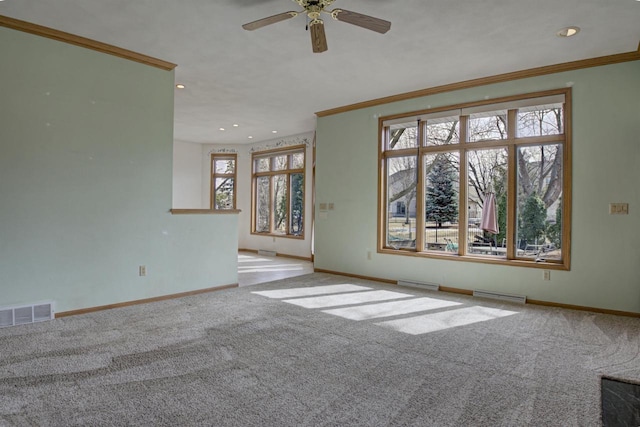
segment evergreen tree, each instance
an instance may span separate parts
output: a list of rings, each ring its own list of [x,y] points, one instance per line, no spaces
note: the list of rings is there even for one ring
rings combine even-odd
[[[522,211],[520,227],[520,235],[519,237],[528,243],[532,244],[545,235],[545,231],[546,209],[543,201],[536,193],[532,193],[526,200]]]
[[[291,181],[292,188],[291,195],[291,234],[297,235],[301,235],[303,230],[303,213],[304,205],[303,207],[304,191],[304,180],[302,174],[291,174]]]
[[[507,218],[507,196],[506,192],[502,192],[498,198],[497,196],[497,208],[498,224],[499,232],[496,238],[498,245],[502,245],[502,242],[506,240]]]
[[[435,222],[438,228],[442,226],[442,223],[447,221],[454,222],[458,220],[458,213],[457,196],[454,189],[454,184],[455,174],[451,165],[444,156],[437,156],[430,172],[429,171],[426,192],[426,220]]]
[[[549,238],[556,248],[561,248],[562,238],[562,203],[560,198],[555,214],[555,223],[549,224],[547,233]]]

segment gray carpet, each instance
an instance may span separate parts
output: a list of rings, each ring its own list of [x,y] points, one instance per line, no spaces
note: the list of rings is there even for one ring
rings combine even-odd
[[[640,319],[494,302],[449,294],[422,291],[318,273],[261,285],[59,319],[51,322],[0,329],[0,426],[69,425],[340,426],[600,426],[600,375],[640,380]],[[356,321],[324,312],[335,307],[309,308],[251,292],[345,283],[358,284],[376,291],[384,290],[411,294],[394,302],[423,297],[456,303],[429,310]],[[456,311],[462,308],[514,314],[455,327]],[[439,316],[440,330],[404,333],[391,320],[418,318],[419,326],[429,322],[429,315]],[[342,306],[348,308],[375,303],[371,302]]]

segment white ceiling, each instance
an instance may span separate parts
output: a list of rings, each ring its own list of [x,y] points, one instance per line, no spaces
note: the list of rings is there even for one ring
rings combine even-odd
[[[547,65],[638,50],[640,38],[640,0],[337,0],[331,8],[343,8],[392,21],[391,31],[383,35],[324,16],[329,51],[313,54],[304,15],[250,32],[242,29],[241,24],[279,13],[300,9],[292,0],[0,0],[0,14],[83,36],[178,64],[175,80],[188,86],[175,92],[175,136],[177,140],[204,143],[247,143],[311,131],[315,128],[315,112],[387,96],[465,80]],[[576,37],[563,39],[555,35],[558,30],[571,24],[582,29]]]

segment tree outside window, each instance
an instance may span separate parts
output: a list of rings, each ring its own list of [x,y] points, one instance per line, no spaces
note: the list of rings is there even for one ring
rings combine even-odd
[[[284,149],[253,153],[252,158],[253,171],[252,176],[253,195],[252,200],[252,233],[290,237],[304,237],[304,201],[305,163],[305,146],[297,146]]]
[[[212,170],[210,206],[212,210],[231,210],[236,209],[236,175],[237,155],[225,153],[213,153],[211,156],[211,170]]]
[[[563,196],[571,191],[566,165],[570,152],[570,141],[567,135],[570,88],[540,93],[453,106],[390,118],[381,118],[381,188],[380,217],[384,224],[379,237],[380,251],[408,250],[427,256],[431,254],[465,257],[489,257],[495,259],[552,263],[568,268],[569,218],[570,207]],[[490,208],[495,210],[499,232],[495,234],[483,229],[480,223],[482,212]],[[489,193],[495,194],[495,205],[486,203]],[[398,203],[403,203],[404,209],[398,209]]]

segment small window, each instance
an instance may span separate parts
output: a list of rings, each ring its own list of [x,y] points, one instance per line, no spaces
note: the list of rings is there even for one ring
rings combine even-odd
[[[518,127],[517,129],[518,137],[530,137],[535,136],[558,135],[563,134],[563,111],[562,104],[555,104],[553,105],[528,107],[519,109],[517,116]]]
[[[211,187],[211,198],[210,207],[214,210],[232,210],[236,209],[236,178],[237,154],[217,154],[215,153],[211,155],[211,168],[212,172]]]
[[[427,146],[439,146],[459,143],[459,121],[457,117],[448,117],[450,118],[434,119],[427,120],[426,130]]]
[[[418,131],[417,120],[412,122],[392,125],[389,128],[388,150],[398,150],[418,147]]]
[[[273,166],[272,170],[277,171],[285,170],[289,168],[288,160],[289,156],[285,155],[281,156],[276,156],[272,158]]]
[[[270,163],[270,159],[268,158],[259,158],[255,160],[255,166],[254,168],[256,172],[267,172],[271,170]]]
[[[498,140],[502,140],[507,139],[507,113],[506,109],[501,111],[485,112],[470,115],[468,121],[468,141],[471,142]]]

